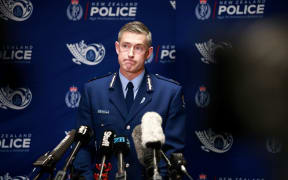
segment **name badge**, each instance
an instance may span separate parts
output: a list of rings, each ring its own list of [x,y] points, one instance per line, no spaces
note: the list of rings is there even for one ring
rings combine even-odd
[[[98,108],[97,113],[102,114],[109,114],[109,110],[105,110],[99,109]]]

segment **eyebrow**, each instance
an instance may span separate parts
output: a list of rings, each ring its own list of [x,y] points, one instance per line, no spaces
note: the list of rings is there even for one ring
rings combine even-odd
[[[135,44],[128,42],[122,42],[122,45],[124,43],[136,45],[141,45],[146,46],[146,44],[142,43],[144,44],[140,43],[137,43]]]

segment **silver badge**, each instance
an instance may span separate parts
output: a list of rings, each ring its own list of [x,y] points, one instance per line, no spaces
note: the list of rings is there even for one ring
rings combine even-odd
[[[141,104],[145,102],[146,98],[144,97],[143,97],[140,103]]]
[[[28,19],[31,15],[33,10],[33,6],[31,2],[28,0],[0,0],[0,17],[5,20],[12,19],[10,20],[19,21],[23,21]]]
[[[218,134],[215,133],[210,129],[206,131],[195,131],[195,133],[200,141],[203,145],[201,147],[203,150],[207,152],[212,151],[218,153],[224,153],[228,151],[231,147],[233,143],[233,138],[231,134],[226,133]]]
[[[31,102],[32,98],[32,94],[29,88],[20,88],[13,90],[8,86],[5,88],[0,88],[0,108],[6,109],[9,108],[17,110],[21,110],[27,107]]]
[[[70,44],[68,44],[66,45],[74,57],[73,59],[72,57],[73,62],[80,65],[82,63],[89,65],[96,65],[100,63],[103,59],[105,55],[105,49],[103,45],[94,43],[89,45],[87,45],[83,42],[85,41],[83,39],[80,43]]]

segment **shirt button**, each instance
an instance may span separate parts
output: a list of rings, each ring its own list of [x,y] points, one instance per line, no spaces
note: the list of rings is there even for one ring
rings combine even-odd
[[[125,167],[126,166],[127,169],[130,165],[129,163],[126,163]]]
[[[131,126],[130,128],[130,125],[127,125],[126,128],[128,130],[130,130]]]
[[[101,124],[101,127],[105,126],[103,125],[105,124]]]

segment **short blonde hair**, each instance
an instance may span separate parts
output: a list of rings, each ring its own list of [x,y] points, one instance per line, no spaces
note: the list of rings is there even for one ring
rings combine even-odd
[[[139,21],[133,21],[131,22],[130,22],[124,25],[120,30],[118,34],[118,41],[119,43],[122,37],[122,34],[125,32],[131,32],[141,34],[145,34],[146,36],[148,48],[149,47],[152,45],[152,34],[148,28],[143,23]]]

